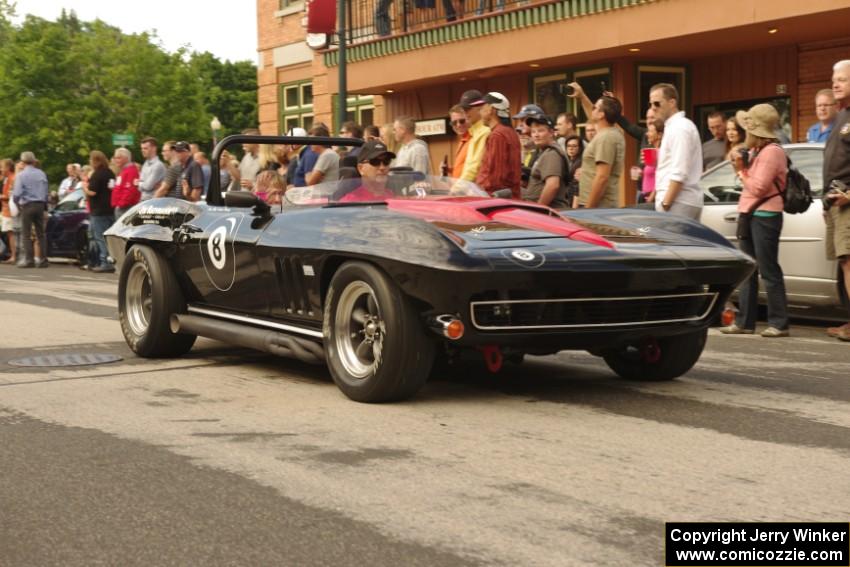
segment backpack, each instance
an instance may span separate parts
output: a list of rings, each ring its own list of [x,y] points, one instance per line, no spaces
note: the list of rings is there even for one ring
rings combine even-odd
[[[793,164],[786,153],[787,167],[787,178],[785,191],[780,191],[778,182],[776,182],[777,191],[782,197],[784,205],[783,208],[784,212],[790,214],[800,214],[807,211],[813,200],[810,182]]]

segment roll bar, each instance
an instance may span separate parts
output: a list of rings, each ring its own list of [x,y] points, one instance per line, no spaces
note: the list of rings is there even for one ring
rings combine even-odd
[[[223,151],[232,145],[249,143],[254,144],[286,144],[303,146],[310,145],[337,146],[352,146],[357,147],[363,145],[364,141],[360,139],[350,138],[278,136],[237,134],[226,137],[219,141],[212,152],[210,181],[206,201],[208,205],[223,206],[224,202],[220,182],[220,157]]]

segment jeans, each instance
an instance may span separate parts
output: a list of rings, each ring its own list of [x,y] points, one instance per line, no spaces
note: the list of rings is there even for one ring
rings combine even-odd
[[[488,0],[479,0],[479,4],[476,11],[476,15],[483,15],[488,6]],[[505,6],[505,0],[496,0],[495,4],[498,11],[503,11]]]
[[[375,27],[379,36],[385,36],[390,35],[391,31],[390,28],[391,24],[389,14],[389,10],[393,0],[378,0],[375,15]]]
[[[739,241],[740,249],[756,259],[758,269],[739,287],[739,304],[740,310],[736,319],[736,324],[743,329],[755,329],[758,306],[759,273],[765,282],[767,298],[768,326],[781,330],[787,330],[789,325],[786,293],[783,273],[778,261],[779,240],[783,224],[783,216],[780,214],[770,217],[753,216],[751,222],[751,238]]]
[[[42,263],[46,261],[47,251],[45,232],[45,223],[44,216],[46,205],[44,202],[29,202],[22,206],[20,210],[21,224],[21,234],[23,241],[24,258],[19,260],[28,263],[33,263],[34,259],[32,235],[32,230],[34,225],[41,252],[45,257],[41,259]]]
[[[104,236],[104,233],[115,221],[114,217],[109,215],[105,216],[96,216],[92,215],[90,218],[90,225],[93,238],[98,250],[98,260],[100,266],[108,266],[107,258],[108,256],[108,250]]]

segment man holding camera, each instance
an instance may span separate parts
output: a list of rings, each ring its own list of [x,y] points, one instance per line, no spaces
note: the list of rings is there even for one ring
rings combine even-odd
[[[833,66],[832,91],[836,101],[843,109],[836,117],[833,129],[826,143],[824,154],[823,179],[827,192],[824,198],[825,218],[827,226],[826,243],[828,259],[837,259],[840,269],[839,280],[843,279],[846,301],[850,303],[850,188],[850,120],[850,64],[850,60],[841,60]],[[845,341],[850,341],[850,322],[841,326],[828,329],[829,334]]]

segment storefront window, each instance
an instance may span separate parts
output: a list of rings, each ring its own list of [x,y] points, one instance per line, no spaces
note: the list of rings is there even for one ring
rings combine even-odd
[[[538,77],[533,78],[533,102],[543,109],[545,113],[554,119],[559,114],[565,111],[567,107],[567,97],[562,93],[563,87],[566,83],[567,74],[558,74]]]
[[[687,101],[689,94],[686,90],[686,68],[675,66],[638,66],[638,106],[637,115],[641,123],[645,124],[645,117],[646,111],[649,105],[649,96],[651,87],[656,84],[661,83],[668,83],[674,85],[678,91],[681,99],[677,102],[680,109],[688,109]]]
[[[573,73],[573,81],[579,83],[587,96],[593,102],[597,101],[602,95],[603,91],[612,91],[611,77],[610,68],[606,67],[580,70]],[[578,117],[580,126],[582,126],[588,121],[589,117],[585,115],[580,103],[576,100],[573,104],[571,111]]]

